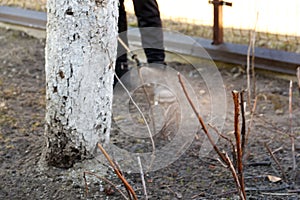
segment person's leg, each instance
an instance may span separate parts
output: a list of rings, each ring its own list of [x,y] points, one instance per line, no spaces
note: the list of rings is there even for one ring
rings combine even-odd
[[[126,50],[118,41],[117,54],[117,58],[116,62],[115,71],[119,78],[128,71],[127,56]],[[119,37],[123,40],[124,43],[128,45],[127,30],[127,20],[126,13],[124,5],[124,0],[120,0],[119,9],[118,28]],[[116,78],[114,82],[116,85]]]
[[[148,63],[155,63],[164,64],[165,58],[163,39],[162,23],[161,21],[159,9],[156,0],[133,0],[135,12],[138,21],[138,25],[140,29],[141,35],[142,43],[147,59]]]
[[[143,68],[142,71],[143,75],[149,78],[149,74],[154,73],[159,76],[164,76],[166,66],[165,61],[165,55],[163,37],[162,23],[159,10],[158,5],[156,0],[133,0],[135,12],[138,22],[138,27],[140,28],[142,44],[150,67],[159,68],[155,71],[149,70],[149,68]],[[155,102],[162,103],[173,103],[176,99],[173,93],[169,89],[158,84],[154,86],[154,98]]]

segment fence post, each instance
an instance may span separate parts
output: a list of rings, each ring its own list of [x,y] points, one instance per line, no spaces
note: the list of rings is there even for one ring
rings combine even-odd
[[[213,32],[213,40],[212,44],[214,45],[218,45],[223,43],[223,13],[222,6],[224,5],[228,6],[232,6],[232,3],[228,2],[226,2],[218,0],[212,0],[214,1],[209,1],[210,4],[213,4],[214,10],[214,15]]]

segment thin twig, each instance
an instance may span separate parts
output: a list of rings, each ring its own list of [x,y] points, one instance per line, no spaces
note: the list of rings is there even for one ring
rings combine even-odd
[[[243,191],[240,181],[240,180],[232,163],[230,159],[226,153],[225,156],[228,161],[228,165],[229,167],[235,182],[237,188],[239,192],[240,197],[242,200],[246,200],[246,195],[245,191]]]
[[[251,116],[247,131],[246,136],[246,140],[245,142],[247,145],[249,137],[251,130],[251,129],[253,125],[254,116],[257,104],[258,98],[256,95],[251,112]]]
[[[245,144],[246,140],[246,124],[245,115],[244,102],[244,98],[243,96],[244,92],[243,92],[244,91],[240,92],[240,102],[241,114],[242,118],[241,135],[241,144],[242,156],[243,156],[245,148],[246,142]]]
[[[300,195],[300,189],[291,189],[293,190],[288,190],[288,193],[299,193]]]
[[[101,180],[102,180],[115,188],[124,198],[124,199],[128,200],[127,196],[119,189],[118,189],[116,185],[107,179],[103,177],[97,175],[97,174],[87,171],[83,172],[83,174],[85,183],[86,193],[87,195],[88,193],[88,187],[86,179],[86,174],[92,175],[96,177]]]
[[[252,42],[252,60],[251,67],[252,75],[253,91],[253,96],[256,97],[256,85],[255,68],[255,50],[256,34],[256,29],[258,21],[259,13],[258,11],[257,13],[255,23],[255,25],[253,29]]]
[[[249,44],[247,52],[247,70],[246,68],[247,76],[247,82],[248,100],[248,104],[250,109],[251,107],[251,99],[252,101],[251,86],[250,69],[251,69],[253,81],[254,96],[255,94],[255,86],[256,88],[255,77],[254,65],[255,57],[255,44],[256,28],[258,20],[258,17],[259,13],[257,12],[256,20],[252,32],[251,30]],[[250,54],[252,48],[252,62],[250,67]]]
[[[292,124],[292,120],[293,116],[292,111],[292,96],[293,82],[294,81],[290,80],[289,89],[289,122],[290,128],[289,126],[290,130],[290,134],[293,135]]]
[[[246,195],[244,191],[246,190],[242,189],[240,181],[234,168],[230,159],[226,153],[222,153],[218,148],[212,139],[204,122],[202,118],[198,112],[196,108],[188,94],[183,81],[181,77],[180,73],[178,73],[178,77],[180,84],[189,103],[198,119],[198,120],[201,125],[203,130],[207,137],[209,141],[220,158],[227,166],[230,170],[232,174],[234,180],[236,184],[237,190],[238,188],[239,194],[241,199],[244,200],[246,199]]]
[[[222,160],[224,162],[228,165],[228,162],[226,158],[222,152],[221,154],[221,152],[216,145],[213,140],[210,134],[209,133],[207,128],[202,118],[198,112],[195,106],[189,96],[186,89],[182,79],[180,73],[178,73],[178,78],[181,86],[187,99],[193,110],[198,119],[199,123],[200,123],[202,128],[208,139],[211,144],[216,152]]]
[[[252,44],[251,39],[250,37],[249,45],[247,51],[247,66],[246,70],[247,78],[247,86],[248,98],[247,102],[250,108],[251,106],[251,85],[250,70],[250,56],[251,48]]]
[[[264,117],[257,115],[256,117],[262,121],[262,123],[265,123],[271,126],[271,128],[269,128],[265,126],[262,127],[266,129],[268,130],[271,130],[279,134],[286,136],[291,137],[290,133],[285,131],[280,128],[282,127],[277,126],[273,123],[269,121]]]
[[[281,172],[283,180],[286,181],[287,181],[287,179],[284,171],[280,163],[273,153],[271,149],[269,147],[267,143],[264,143],[265,146],[268,152],[272,158],[275,162],[276,164],[279,168]]]
[[[116,174],[123,183],[125,187],[130,193],[133,196],[134,200],[137,200],[137,196],[136,196],[135,192],[131,186],[124,177],[118,169],[115,164],[112,160],[108,154],[105,150],[100,143],[97,143],[97,145],[98,147],[106,158],[107,160],[110,164]]]
[[[293,171],[295,174],[296,168],[296,163],[295,146],[295,137],[293,132],[292,121],[293,117],[292,110],[292,94],[293,86],[293,82],[294,81],[290,80],[289,93],[289,116],[290,128],[290,132],[291,148],[292,153],[293,167]]]
[[[144,115],[141,110],[137,105],[130,94],[130,93],[125,86],[120,80],[116,73],[114,73],[115,76],[130,98],[134,105],[138,110],[142,117],[144,122],[145,122],[149,135],[151,141],[152,147],[151,161],[149,166],[149,170],[150,169],[154,161],[155,157],[155,152],[156,148],[155,147],[155,143],[153,138],[153,134],[152,134],[148,123]],[[140,71],[141,67],[141,63],[136,54],[132,53],[132,52],[126,43],[119,37],[118,36],[118,40],[120,44],[124,47],[127,52],[136,63],[139,76],[142,82],[143,83],[144,83],[142,76],[141,77]],[[150,109],[150,114],[152,119],[153,131],[155,135],[156,131],[154,117],[153,111],[151,105],[150,99],[145,87],[145,85],[143,84],[143,89],[147,99]]]
[[[216,127],[211,125],[212,124],[208,124],[208,126],[212,128],[219,136],[228,141],[231,145],[232,151],[233,163],[237,162],[236,161],[236,155],[235,146],[232,140],[224,135],[225,134],[221,134]]]
[[[297,68],[297,74],[296,72],[298,83],[298,89],[300,94],[300,67]]]
[[[258,14],[257,12],[256,24],[255,22],[255,27],[252,33],[252,52],[251,67],[252,83],[252,87],[253,97],[257,96],[256,95],[256,85],[255,68],[255,49],[256,33],[256,26],[258,18]]]
[[[242,150],[241,145],[241,134],[239,128],[239,92],[237,91],[232,91],[234,106],[234,134],[236,139],[237,157],[237,165],[239,180],[241,186],[241,190],[244,196],[245,197],[246,197],[244,181],[243,170]]]
[[[151,105],[151,101],[145,85],[144,79],[141,73],[141,69],[142,68],[138,67],[138,74],[142,84],[143,91],[146,97],[147,102],[149,106],[150,110],[151,119],[153,130],[154,136],[156,133],[156,129],[154,117],[153,110]]]
[[[156,152],[155,143],[153,137],[153,135],[151,131],[148,123],[143,113],[139,107],[133,99],[130,93],[126,87],[122,82],[115,72],[114,73],[114,74],[116,78],[126,92],[132,102],[137,109],[141,116],[142,116],[143,120],[144,121],[148,131],[152,146],[152,150],[150,166],[150,168],[155,158],[155,150]]]
[[[138,159],[138,163],[140,168],[140,173],[143,187],[145,198],[147,200],[148,198],[146,184],[143,171],[141,160],[139,156],[136,158]]]
[[[287,185],[286,183],[286,185],[275,188],[261,188],[263,187],[259,188],[248,188],[245,190],[249,191],[253,191],[268,192],[277,191],[284,190],[290,187],[290,185]]]
[[[288,196],[297,195],[297,193],[275,193],[265,192],[260,193],[265,195],[272,196]]]

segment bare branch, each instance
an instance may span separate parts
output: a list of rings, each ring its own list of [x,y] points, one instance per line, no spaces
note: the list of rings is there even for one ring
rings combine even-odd
[[[256,88],[255,77],[254,63],[255,59],[255,45],[256,29],[258,18],[259,13],[257,12],[256,20],[253,28],[250,35],[249,44],[247,51],[247,66],[246,70],[247,74],[247,84],[248,100],[248,104],[250,108],[251,106],[252,95],[251,92],[251,83],[250,68],[251,70],[253,81],[253,85],[254,97],[256,92],[255,86]],[[252,52],[251,67],[250,64],[250,56],[251,50],[252,48]]]
[[[197,117],[200,124],[201,124],[202,128],[208,139],[211,144],[216,152],[222,160],[224,162],[228,165],[228,161],[224,155],[218,148],[214,142],[210,134],[209,133],[207,128],[202,118],[198,112],[196,108],[188,94],[182,79],[180,73],[178,73],[178,78],[185,95],[191,106],[194,112]]]
[[[240,197],[242,200],[246,200],[246,195],[245,191],[243,191],[241,184],[235,169],[230,159],[226,153],[225,156],[228,161],[228,166],[231,172],[235,182],[238,190],[239,192]]]
[[[298,83],[298,89],[300,94],[300,67],[297,68],[297,74],[296,72]]]
[[[292,122],[293,118],[292,109],[292,94],[293,86],[293,82],[294,81],[290,80],[289,91],[289,114],[290,130],[291,147],[292,154],[293,166],[293,171],[295,174],[296,168],[296,163],[295,146],[295,136],[293,132]]]
[[[212,128],[218,135],[230,143],[232,150],[233,163],[237,162],[236,161],[236,155],[235,146],[232,140],[224,135],[225,134],[222,134],[218,131],[216,127],[215,127],[210,124],[207,125]]]
[[[239,181],[241,185],[241,189],[244,196],[246,197],[245,190],[244,182],[243,169],[243,162],[242,157],[243,151],[242,153],[241,138],[241,134],[239,128],[239,92],[237,91],[232,91],[234,106],[234,133],[236,141],[237,155],[237,167],[238,171]]]
[[[106,158],[109,163],[113,169],[116,174],[123,183],[125,187],[130,193],[133,196],[134,200],[137,200],[137,196],[136,196],[135,192],[131,186],[124,177],[118,169],[117,167],[108,154],[99,142],[97,145],[98,147]]]
[[[244,91],[240,92],[240,104],[241,112],[242,120],[241,135],[242,139],[241,137],[241,146],[242,154],[244,154],[245,147],[246,143],[245,144],[246,140],[246,126],[245,113],[244,104],[244,100],[243,96],[244,92],[242,92]]]
[[[251,112],[251,116],[247,131],[246,135],[246,139],[245,143],[247,144],[248,143],[248,139],[251,131],[251,129],[253,125],[254,116],[257,104],[258,99],[257,95],[255,98]]]
[[[152,146],[152,150],[150,166],[150,168],[155,158],[155,150],[156,152],[155,143],[153,137],[153,135],[151,131],[148,123],[145,117],[145,116],[141,110],[132,97],[130,93],[126,87],[122,82],[115,72],[114,73],[114,74],[116,78],[126,92],[132,102],[137,109],[140,114],[141,115],[146,126],[148,131]],[[153,119],[152,119],[153,121],[155,120]]]
[[[264,145],[266,148],[268,152],[271,156],[273,160],[274,160],[276,164],[279,168],[281,172],[283,180],[286,181],[287,181],[287,179],[284,171],[280,163],[273,153],[271,149],[269,147],[267,143],[264,143]]]
[[[146,200],[149,199],[147,193],[146,185],[143,171],[141,160],[139,156],[136,158],[138,159],[138,163],[140,168],[140,173],[143,187],[145,198]]]
[[[119,189],[118,188],[116,185],[107,179],[103,177],[97,175],[97,174],[87,171],[85,171],[84,173],[83,171],[84,182],[85,180],[86,195],[88,192],[88,187],[86,179],[86,174],[92,175],[96,177],[101,180],[102,180],[115,188],[124,198],[124,199],[128,200],[127,196]]]

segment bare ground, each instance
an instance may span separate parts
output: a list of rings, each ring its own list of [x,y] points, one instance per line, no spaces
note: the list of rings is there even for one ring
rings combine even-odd
[[[88,179],[90,193],[86,196],[82,177],[75,178],[69,175],[73,169],[66,170],[50,168],[44,171],[39,169],[38,163],[44,143],[44,124],[45,104],[44,49],[45,41],[33,38],[21,32],[9,30],[0,29],[0,167],[0,199],[121,199],[120,195],[115,191],[110,193],[109,186],[93,179]],[[290,130],[290,125],[288,107],[288,93],[289,81],[257,73],[257,89],[258,97],[257,108],[251,133],[248,143],[244,166],[245,170],[245,180],[248,199],[299,199],[300,192],[300,172],[298,166],[294,172],[293,168],[290,139],[287,134]],[[200,130],[198,136],[189,148],[177,161],[165,168],[154,172],[147,173],[145,178],[150,199],[234,199],[238,198],[234,184],[229,171],[220,164],[215,153],[211,152],[208,156],[199,158],[199,150],[204,134]],[[223,133],[232,139],[233,128],[231,91],[235,89],[244,89],[246,85],[246,76],[241,67],[218,63],[227,92],[228,100],[228,115]],[[296,162],[300,163],[300,97],[298,91],[293,89],[293,131],[295,135],[296,153]],[[139,197],[143,199],[143,193],[140,174],[124,174],[136,191]],[[282,167],[287,178],[274,183],[268,179],[268,175],[282,177],[281,171],[269,154],[264,146],[266,141]],[[122,188],[120,182],[110,170],[105,177]],[[182,69],[183,73],[190,73],[185,70],[185,64],[177,63],[168,63],[175,68]],[[230,146],[221,139],[218,144],[220,148],[230,152]],[[113,133],[117,134],[118,130],[114,128]],[[195,83],[198,77],[194,77]],[[83,172],[87,169],[79,169]]]

